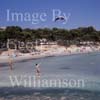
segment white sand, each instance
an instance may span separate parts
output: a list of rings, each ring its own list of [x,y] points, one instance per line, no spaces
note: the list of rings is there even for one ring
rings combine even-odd
[[[90,46],[92,47],[88,46],[84,46],[78,47],[74,45],[71,46],[66,48],[67,47],[62,46],[54,45],[47,46],[46,44],[46,46],[42,46],[42,48],[40,47],[38,47],[38,50],[41,52],[35,52],[23,54],[24,53],[18,53],[18,56],[14,57],[14,50],[12,50],[12,52],[13,58],[12,56],[14,62],[15,61],[19,61],[24,60],[33,59],[49,56],[53,56],[64,55],[68,55],[75,54],[84,53],[93,52],[100,51],[100,46]],[[0,63],[8,63],[9,60],[8,51],[4,52],[0,55]]]

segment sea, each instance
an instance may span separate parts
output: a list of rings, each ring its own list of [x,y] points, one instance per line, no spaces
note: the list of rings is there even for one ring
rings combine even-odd
[[[59,56],[51,56],[35,59],[28,60],[24,60],[19,62],[15,62],[13,65],[13,69],[12,72],[9,68],[8,64],[1,64],[0,71],[0,100],[100,100],[100,52],[92,52],[94,53],[78,54],[69,55]],[[39,63],[41,72],[40,76],[37,80],[35,73],[35,64],[36,64]]]

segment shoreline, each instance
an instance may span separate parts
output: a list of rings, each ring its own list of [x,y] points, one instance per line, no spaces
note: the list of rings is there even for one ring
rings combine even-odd
[[[33,56],[29,54],[27,55],[29,56],[24,56],[26,55],[22,56],[14,57],[13,60],[14,63],[19,62],[27,61],[28,60],[32,60],[44,58],[50,57],[54,57],[67,56],[80,55],[87,54],[96,53],[100,53],[100,51],[94,51],[92,52],[79,53],[65,54],[59,54],[45,55],[37,55]],[[5,58],[2,59],[1,55],[0,58],[0,64],[4,65],[2,64],[8,64],[9,62],[9,56],[5,57],[7,56],[2,56]]]
[[[48,46],[48,48],[44,46],[42,49],[43,49],[42,51],[38,52],[24,53],[26,54],[18,52],[16,53],[19,55],[15,56],[15,52],[17,51],[13,50],[12,51],[12,58],[13,62],[17,62],[29,60],[34,59],[39,59],[47,57],[63,56],[68,56],[82,54],[87,54],[96,52],[100,52],[100,46],[96,47],[97,46],[91,46],[93,47],[87,46],[88,47],[84,46],[80,46],[80,47],[73,45],[67,48],[63,46],[53,45],[52,46]],[[0,56],[0,64],[4,64],[9,63],[10,56],[9,55],[9,51],[5,51],[7,52],[3,52]],[[38,50],[41,50],[41,47],[38,47]]]

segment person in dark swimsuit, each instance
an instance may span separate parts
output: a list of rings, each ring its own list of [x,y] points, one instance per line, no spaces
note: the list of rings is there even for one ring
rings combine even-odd
[[[36,64],[35,67],[35,73],[37,78],[40,78],[41,73],[40,68],[40,64]]]

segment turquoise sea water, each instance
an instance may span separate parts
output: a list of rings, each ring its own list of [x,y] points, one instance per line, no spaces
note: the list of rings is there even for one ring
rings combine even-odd
[[[24,61],[15,63],[13,71],[9,71],[9,69],[7,65],[3,65],[5,66],[1,68],[0,73],[0,87],[1,85],[0,92],[0,96],[3,97],[5,96],[5,99],[12,99],[16,94],[20,99],[20,96],[24,98],[25,99],[24,97],[28,96],[33,98],[40,97],[40,100],[44,100],[44,96],[48,96],[53,98],[50,100],[59,100],[63,98],[65,100],[100,100],[100,53],[90,53],[88,54],[82,54],[67,56],[48,57],[39,59]],[[36,63],[41,63],[41,79],[52,80],[52,79],[71,80],[84,80],[84,87],[80,86],[81,87],[60,87],[59,89],[59,86],[47,88],[47,87],[38,88],[30,87],[25,88],[24,86],[20,87],[12,88],[11,83],[9,78],[10,74],[12,76],[16,75],[19,76],[24,75],[31,76],[33,75],[34,77],[34,67]],[[34,100],[36,99],[31,99]],[[45,99],[48,100],[50,99]]]

